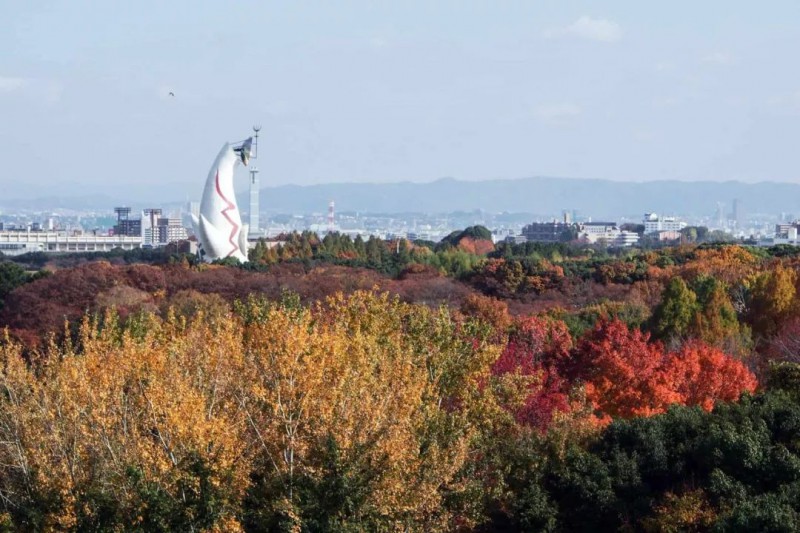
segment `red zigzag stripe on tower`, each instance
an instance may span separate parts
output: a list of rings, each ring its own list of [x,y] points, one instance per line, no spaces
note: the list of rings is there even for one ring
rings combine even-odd
[[[231,218],[228,214],[228,211],[235,210],[236,206],[224,196],[220,189],[219,180],[219,172],[217,171],[215,178],[215,186],[217,194],[219,195],[226,204],[226,208],[220,211],[224,218],[226,218],[233,227],[229,236],[229,242],[233,247],[226,257],[230,257],[234,253],[239,250],[239,246],[234,240],[235,237],[240,227]]]

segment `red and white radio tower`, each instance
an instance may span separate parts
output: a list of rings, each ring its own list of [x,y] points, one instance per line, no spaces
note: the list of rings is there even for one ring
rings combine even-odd
[[[335,204],[332,199],[329,204],[328,215],[328,233],[334,232],[335,228]]]

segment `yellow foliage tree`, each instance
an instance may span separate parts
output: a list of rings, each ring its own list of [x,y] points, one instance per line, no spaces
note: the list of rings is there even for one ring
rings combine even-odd
[[[358,509],[359,520],[393,524],[397,529],[409,524],[423,524],[430,530],[445,528],[447,519],[442,506],[442,489],[454,490],[471,438],[468,407],[478,398],[477,381],[497,354],[497,348],[456,333],[456,325],[446,310],[435,311],[364,292],[357,292],[350,297],[336,296],[312,310],[297,308],[292,311],[272,308],[251,325],[245,343],[249,389],[243,392],[242,403],[252,431],[263,453],[262,463],[276,478],[266,485],[282,488],[281,502],[275,506],[286,510],[297,503],[297,491],[323,485],[332,456],[352,474],[350,491],[366,494]],[[335,506],[330,509],[332,523],[343,518],[344,509]]]
[[[778,327],[791,313],[795,304],[797,273],[793,270],[786,268],[778,263],[774,268],[755,275],[750,282],[750,300],[749,317],[753,327],[753,332],[764,337],[772,335],[777,331]]]
[[[84,320],[73,342],[51,343],[34,365],[26,361],[20,347],[7,338],[0,344],[0,502],[8,513],[1,518],[23,530],[238,530],[247,523],[273,523],[294,531],[325,521],[328,530],[336,530],[349,521],[382,530],[448,530],[453,528],[443,497],[463,491],[469,483],[462,471],[475,435],[477,414],[487,400],[479,385],[500,350],[488,340],[486,330],[468,321],[455,321],[447,309],[432,310],[373,293],[358,292],[348,297],[339,295],[311,309],[290,298],[279,304],[250,299],[231,313],[212,305],[210,315],[195,307],[191,321],[170,311],[164,319],[146,312],[129,317],[123,328],[113,310],[98,318]]]

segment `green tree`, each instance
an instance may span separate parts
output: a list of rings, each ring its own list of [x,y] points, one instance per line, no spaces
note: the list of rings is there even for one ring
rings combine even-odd
[[[463,238],[468,237],[479,240],[492,240],[492,235],[490,230],[483,226],[478,225],[468,227],[460,231],[457,230],[452,232],[440,241],[439,249],[445,250],[451,246],[458,246],[459,243]]]
[[[680,277],[676,277],[669,283],[662,296],[661,302],[654,312],[653,321],[653,330],[658,337],[664,339],[683,336],[688,332],[697,308],[697,296]]]
[[[680,232],[684,240],[691,243],[697,242],[698,238],[698,233],[697,228],[693,226],[689,226],[680,230]]]
[[[698,243],[707,242],[709,235],[709,231],[707,227],[703,226],[689,226],[680,230],[680,232],[686,242],[693,243],[697,242]]]
[[[27,282],[29,277],[25,270],[17,264],[10,262],[2,262],[0,265],[0,308],[2,308],[6,297],[11,291]]]

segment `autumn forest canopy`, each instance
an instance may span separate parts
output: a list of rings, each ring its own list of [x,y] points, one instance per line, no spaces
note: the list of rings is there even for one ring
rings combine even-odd
[[[355,531],[798,531],[800,525],[800,259],[792,247],[762,249],[733,244],[694,244],[646,250],[616,250],[567,244],[493,244],[486,228],[472,227],[436,243],[303,233],[283,236],[280,244],[259,242],[246,264],[204,264],[175,250],[60,257],[33,255],[0,261],[0,531]]]

